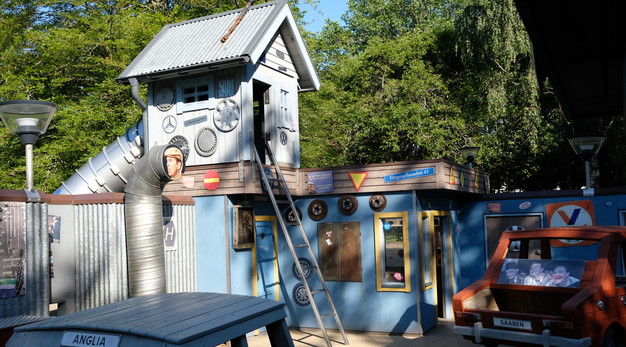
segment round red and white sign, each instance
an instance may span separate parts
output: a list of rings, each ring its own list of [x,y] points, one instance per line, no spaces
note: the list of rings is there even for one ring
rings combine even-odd
[[[218,187],[220,182],[220,178],[218,173],[216,171],[210,170],[205,173],[203,181],[205,188],[210,191],[216,190]]]

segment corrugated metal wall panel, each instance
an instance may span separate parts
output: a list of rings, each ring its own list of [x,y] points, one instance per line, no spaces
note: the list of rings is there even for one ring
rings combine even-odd
[[[126,242],[124,218],[124,204],[86,204],[74,206],[76,210],[75,225],[76,235],[75,248],[76,270],[76,310],[83,310],[126,299],[128,298],[127,264],[126,251]]]
[[[166,280],[168,293],[183,292],[192,292],[197,290],[196,253],[195,220],[195,207],[188,205],[169,205],[167,204],[163,206],[163,214],[164,218],[173,218],[176,231],[176,243],[174,249],[166,249],[165,259],[166,261]]]
[[[26,290],[25,295],[0,299],[0,318],[18,315],[49,316],[50,291],[49,278],[49,247],[47,225],[47,204],[39,203],[1,202],[0,209],[2,216],[2,227],[6,228],[5,232],[17,234],[25,231],[25,276],[24,281]]]
[[[75,206],[76,210],[75,224],[76,234],[75,254],[76,258],[76,307],[78,311],[111,303],[129,298],[124,211],[124,204],[86,204]],[[194,206],[163,204],[163,216],[174,218],[177,237],[176,248],[165,252],[167,292],[186,292],[195,291],[197,287],[196,272],[195,221]]]

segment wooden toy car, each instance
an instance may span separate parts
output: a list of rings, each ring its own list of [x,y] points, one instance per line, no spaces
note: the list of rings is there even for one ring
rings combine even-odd
[[[578,346],[611,346],[624,340],[624,328],[626,324],[626,278],[624,249],[626,245],[626,227],[611,227],[585,226],[509,231],[503,232],[496,250],[483,277],[455,295],[452,302],[455,315],[454,332],[474,341],[487,345],[505,344],[509,345]]]

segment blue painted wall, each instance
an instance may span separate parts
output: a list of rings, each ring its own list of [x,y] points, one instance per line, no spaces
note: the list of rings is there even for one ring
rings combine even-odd
[[[194,197],[196,208],[196,256],[198,276],[198,291],[203,292],[212,292],[227,293],[227,284],[226,247],[227,241],[225,232],[227,224],[225,217],[225,197],[223,196]]]
[[[413,210],[412,192],[401,194],[387,194],[387,206],[383,212],[409,212],[409,223],[411,270],[411,292],[376,292],[376,264],[374,246],[374,213],[369,206],[370,194],[356,195],[359,208],[354,214],[347,216],[340,212],[338,206],[338,196],[314,197],[326,202],[328,206],[328,215],[320,221],[313,221],[307,214],[308,206],[314,198],[299,199],[295,204],[302,212],[303,225],[315,254],[319,255],[317,236],[317,224],[333,222],[359,222],[361,234],[361,250],[362,282],[327,281],[328,287],[344,328],[349,330],[418,333],[417,320],[418,267],[416,263],[416,219]],[[289,313],[288,322],[291,326],[316,327],[317,323],[310,307],[297,305],[293,300],[292,291],[299,281],[292,272],[293,261],[284,237],[279,235],[279,261],[283,287],[283,296]],[[297,226],[289,226],[291,234],[299,233]],[[298,256],[308,257],[304,249],[298,249]],[[333,319],[327,318],[328,327],[335,328]],[[325,305],[320,305],[320,312],[330,312]],[[433,322],[428,322],[426,329],[431,328]],[[309,283],[318,283],[314,279]]]
[[[370,194],[355,194],[359,207],[353,215],[345,216],[338,208],[339,195],[316,196],[297,200],[295,205],[301,210],[303,224],[315,255],[319,261],[317,233],[317,223],[360,222],[361,272],[361,282],[326,281],[344,328],[350,330],[373,331],[403,333],[419,333],[430,330],[437,324],[434,288],[423,291],[420,239],[418,213],[423,210],[434,210],[449,213],[452,247],[444,251],[453,253],[453,262],[449,263],[450,256],[445,256],[446,278],[454,277],[453,281],[446,281],[448,292],[460,290],[461,273],[465,268],[459,260],[467,258],[467,244],[476,242],[476,259],[484,257],[482,241],[469,239],[465,230],[459,227],[460,220],[457,216],[458,202],[452,195],[429,193],[402,192],[386,194],[387,206],[382,212],[408,212],[409,250],[411,282],[411,292],[378,292],[376,288],[376,264],[375,251],[374,212],[369,205]],[[234,250],[233,246],[232,233],[233,217],[232,206],[238,202],[222,196],[196,198],[198,231],[198,266],[199,290],[239,294],[253,295],[253,249]],[[278,230],[278,251],[280,300],[285,302],[289,326],[318,327],[311,306],[300,306],[293,299],[293,289],[300,281],[293,272],[293,259],[279,225]],[[310,203],[317,198],[325,201],[329,212],[323,220],[315,221],[308,216],[307,210]],[[274,216],[273,209],[268,201],[254,201],[255,216]],[[330,312],[324,300],[317,300],[321,314]],[[324,324],[330,328],[336,328],[333,318],[327,318]],[[299,231],[297,226],[288,226],[291,235],[297,235]],[[305,249],[298,249],[298,257],[310,257]],[[318,289],[317,282],[313,278],[311,282],[313,289]],[[446,305],[450,305],[451,294],[446,298]],[[451,310],[448,306],[447,316],[451,316]],[[301,243],[295,237],[293,243]],[[231,271],[226,273],[227,263]]]

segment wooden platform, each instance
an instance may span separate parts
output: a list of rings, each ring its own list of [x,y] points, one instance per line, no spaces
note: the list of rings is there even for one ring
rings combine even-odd
[[[369,193],[421,190],[444,190],[462,193],[486,194],[489,190],[489,179],[486,173],[457,164],[441,160],[422,160],[424,161],[390,163],[308,169],[281,168],[289,189],[293,197],[315,195]],[[182,180],[169,182],[163,192],[167,194],[189,196],[232,195],[241,194],[264,194],[260,185],[260,175],[255,163],[247,162],[222,164],[188,167]],[[314,175],[322,172],[331,172],[332,176],[333,192],[309,192],[309,175]],[[216,190],[206,190],[204,183],[204,176],[209,171],[215,171],[219,176],[219,184]],[[350,176],[355,173],[366,174],[366,178],[357,190]],[[275,194],[281,193],[276,189]]]
[[[282,303],[261,298],[248,296],[212,293],[173,293],[142,296],[16,328],[14,333],[7,346],[12,347],[85,346],[104,346],[108,347],[137,346],[145,347],[168,346],[214,346],[230,341],[232,346],[247,346],[246,333],[265,326],[272,346],[294,346],[285,321],[286,314]]]

